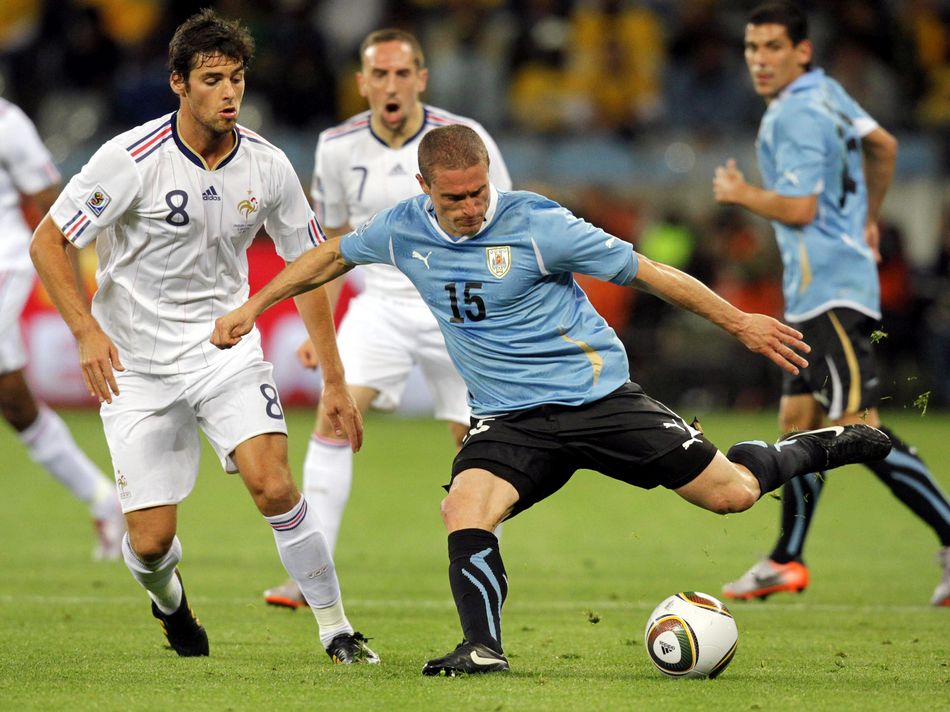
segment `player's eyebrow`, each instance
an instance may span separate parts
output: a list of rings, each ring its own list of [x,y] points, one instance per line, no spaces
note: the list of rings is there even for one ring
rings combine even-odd
[[[473,197],[479,194],[485,189],[487,184],[484,184],[474,191],[459,193],[451,193],[443,192],[441,193],[442,197],[455,200],[462,199],[466,197]]]
[[[774,38],[762,42],[758,42],[754,40],[745,40],[744,47],[753,49],[760,46],[764,46],[773,49],[781,46],[782,42],[780,39]]]

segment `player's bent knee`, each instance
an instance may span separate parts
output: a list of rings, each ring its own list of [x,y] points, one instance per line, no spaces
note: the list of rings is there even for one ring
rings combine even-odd
[[[21,370],[5,374],[0,374],[0,413],[3,417],[16,431],[21,432],[26,429],[35,422],[39,414],[38,405],[23,378]]]
[[[449,493],[443,500],[440,507],[441,516],[444,524],[449,531],[453,531],[464,528],[483,527],[483,519],[476,508],[468,506],[465,498],[457,494]]]
[[[704,508],[716,514],[723,515],[745,511],[755,503],[754,499],[741,496],[734,497],[725,492],[709,498],[704,501],[697,503]]]
[[[741,512],[751,508],[758,499],[758,494],[742,476],[713,489],[706,493],[707,501],[706,508],[715,513],[722,515]]]
[[[248,488],[253,499],[260,512],[266,516],[276,516],[289,511],[300,501],[300,493],[288,474],[288,477],[275,476],[261,479],[253,484],[248,483]]]
[[[726,514],[742,512],[752,507],[757,500],[754,494],[746,488],[742,487],[735,487],[723,493],[717,507],[714,511],[719,514]]]
[[[0,413],[5,420],[18,432],[22,432],[35,422],[38,415],[37,407],[26,404],[10,402],[3,402],[0,406]]]
[[[744,511],[754,505],[758,497],[758,490],[737,473],[735,479],[731,477],[702,477],[676,490],[677,494],[693,504],[714,513],[722,515]]]
[[[440,514],[444,524],[449,528],[455,521],[460,508],[456,504],[456,499],[450,494],[443,499],[440,505]]]
[[[133,551],[138,558],[147,563],[157,561],[163,558],[170,551],[176,532],[138,531],[129,531],[130,544]]]
[[[496,512],[489,501],[474,501],[463,496],[450,494],[442,502],[440,510],[443,522],[447,530],[451,532],[461,529],[475,528],[492,531],[498,526],[511,509],[501,512]]]

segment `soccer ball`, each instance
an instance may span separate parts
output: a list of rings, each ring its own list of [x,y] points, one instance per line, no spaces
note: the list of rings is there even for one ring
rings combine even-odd
[[[644,643],[651,660],[659,671],[671,677],[704,678],[716,678],[732,660],[737,647],[738,631],[734,618],[724,604],[710,595],[699,592],[681,592],[667,598],[658,605],[648,618],[644,635]]]

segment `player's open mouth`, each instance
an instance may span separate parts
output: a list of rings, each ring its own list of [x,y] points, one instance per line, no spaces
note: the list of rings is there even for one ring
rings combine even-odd
[[[384,107],[384,110],[389,114],[394,114],[398,112],[400,108],[399,102],[387,102]]]
[[[219,112],[222,117],[229,118],[235,118],[237,114],[237,110],[234,108],[228,108]]]

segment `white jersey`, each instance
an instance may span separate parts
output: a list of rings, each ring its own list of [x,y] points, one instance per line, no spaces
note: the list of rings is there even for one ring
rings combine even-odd
[[[138,372],[159,375],[191,372],[215,364],[225,353],[209,343],[215,319],[242,304],[249,295],[247,249],[262,225],[282,258],[289,262],[324,239],[293,168],[283,152],[244,127],[237,126],[235,149],[212,170],[179,136],[176,112],[146,123],[105,143],[70,181],[50,211],[53,220],[69,241],[80,247],[96,240],[99,265],[92,313],[116,345],[125,368]],[[259,345],[259,334],[255,329],[250,336]]]
[[[46,148],[43,144],[32,122],[18,106],[0,98],[0,270],[32,268],[28,252],[28,245],[32,233],[25,221],[20,208],[20,194],[31,195],[58,184],[60,176]]]
[[[475,121],[424,104],[424,119],[421,129],[400,148],[391,148],[375,134],[370,125],[370,112],[366,111],[320,134],[316,149],[315,164],[311,195],[320,223],[327,228],[337,228],[347,223],[355,229],[381,210],[391,207],[401,200],[418,195],[421,190],[415,177],[418,172],[417,151],[422,137],[433,128],[453,124],[462,124],[476,130],[488,149],[491,183],[502,191],[511,190],[511,180],[497,145],[484,128]],[[390,265],[362,265],[366,292],[392,298],[420,300],[418,293],[406,277]]]

